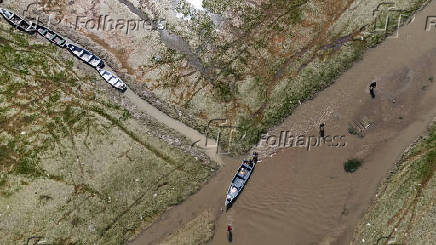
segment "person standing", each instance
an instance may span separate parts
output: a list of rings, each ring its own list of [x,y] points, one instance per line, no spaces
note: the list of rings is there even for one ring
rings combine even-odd
[[[321,138],[324,138],[325,137],[325,133],[324,129],[325,125],[324,123],[321,123],[319,127],[319,133]]]
[[[232,226],[229,224],[227,228],[228,234],[228,241],[231,242],[232,240]]]
[[[376,87],[376,82],[372,82],[369,87],[370,94],[373,99],[375,98],[375,94],[374,90]]]

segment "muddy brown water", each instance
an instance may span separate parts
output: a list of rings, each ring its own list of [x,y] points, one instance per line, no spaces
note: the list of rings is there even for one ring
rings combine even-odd
[[[335,84],[318,94],[316,98],[303,104],[281,125],[271,130],[271,134],[278,135],[280,131],[290,131],[295,134],[317,135],[318,125],[322,122],[326,122],[326,135],[346,135],[347,146],[343,147],[323,147],[313,148],[309,151],[303,148],[284,148],[271,157],[264,154],[263,161],[257,166],[251,179],[240,197],[229,211],[221,213],[220,209],[224,203],[226,190],[240,159],[222,158],[227,164],[196,194],[183,203],[167,211],[160,219],[141,233],[131,244],[156,244],[207,208],[213,208],[217,215],[215,236],[208,244],[227,244],[226,227],[230,222],[233,226],[233,244],[349,244],[352,238],[353,229],[375,196],[377,186],[392,168],[406,147],[424,132],[436,113],[436,82],[431,82],[428,78],[436,75],[436,29],[425,31],[426,17],[436,15],[436,3],[432,2],[427,8],[420,12],[412,23],[400,29],[399,38],[388,40],[376,48],[367,51],[363,59],[340,77]],[[361,138],[347,134],[348,125],[354,121],[371,121],[371,126],[365,130],[365,137]],[[345,174],[342,163],[346,160],[355,157],[362,159],[364,163],[358,171],[352,174]],[[377,81],[376,98],[372,100],[368,92],[368,85],[373,81]]]

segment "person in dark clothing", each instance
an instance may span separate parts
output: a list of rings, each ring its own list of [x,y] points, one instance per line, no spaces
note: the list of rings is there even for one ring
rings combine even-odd
[[[374,90],[376,87],[376,82],[372,82],[369,87],[370,94],[372,98],[375,98],[375,94]]]
[[[228,241],[231,242],[232,240],[232,227],[229,223],[227,230],[228,230]]]
[[[324,123],[321,123],[319,127],[320,132],[319,130],[320,137],[324,138],[325,134],[325,133],[324,129],[325,125]]]

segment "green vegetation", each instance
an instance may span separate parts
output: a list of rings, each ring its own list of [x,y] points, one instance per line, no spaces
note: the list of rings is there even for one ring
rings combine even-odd
[[[171,147],[152,134],[156,134],[153,123],[134,118],[129,111],[114,103],[97,83],[106,84],[101,80],[94,81],[94,70],[77,61],[66,60],[63,56],[70,57],[67,53],[50,45],[34,44],[35,39],[30,42],[28,36],[13,30],[8,30],[0,23],[0,52],[3,58],[0,62],[0,244],[17,244],[36,234],[43,236],[46,241],[57,244],[123,244],[143,225],[148,225],[170,206],[177,204],[193,193],[207,180],[211,173],[211,167],[198,160],[180,148]],[[167,136],[178,138],[167,131]],[[190,143],[181,141],[185,146]]]
[[[353,173],[358,170],[361,166],[362,165],[362,161],[358,159],[351,159],[344,162],[344,170],[349,173]]]
[[[280,123],[298,107],[300,103],[311,99],[320,91],[331,85],[337,77],[352,66],[355,61],[360,59],[366,50],[380,43],[390,35],[395,35],[398,24],[397,20],[401,17],[400,26],[408,20],[406,15],[410,15],[428,1],[422,0],[396,2],[398,10],[393,11],[387,6],[382,6],[376,18],[372,15],[356,23],[346,16],[362,6],[357,6],[353,11],[346,9],[350,7],[345,3],[338,3],[331,10],[319,2],[308,4],[306,0],[292,1],[275,0],[259,4],[247,4],[235,1],[204,0],[204,7],[214,12],[233,16],[237,23],[230,27],[232,31],[220,39],[218,35],[216,40],[204,42],[198,32],[198,57],[202,60],[207,60],[206,66],[210,68],[205,76],[209,86],[202,84],[208,92],[202,90],[197,98],[186,101],[180,100],[175,104],[182,104],[187,110],[197,112],[200,117],[209,119],[216,118],[226,118],[239,129],[237,136],[232,135],[237,141],[231,147],[234,152],[243,153],[250,149],[259,139],[260,133]],[[195,94],[199,91],[187,91],[179,85],[199,83],[176,75],[173,71],[179,69],[180,63],[171,65],[171,77],[165,77],[163,87],[171,92],[183,90],[182,94]],[[206,128],[207,121],[183,119],[190,125],[202,131]],[[254,79],[260,84],[251,90],[239,90]],[[222,145],[228,146],[230,132],[221,132]],[[313,19],[314,10],[319,15],[319,19],[325,19],[330,21],[318,21]],[[345,21],[348,25],[347,31],[340,30]],[[210,133],[216,137],[219,130],[213,128]],[[386,31],[384,31],[386,17],[390,19]],[[213,26],[205,25],[202,29],[209,30]],[[304,37],[298,33],[314,33]],[[367,4],[377,6],[374,1]],[[195,24],[202,26],[201,22]]]
[[[349,134],[354,135],[358,135],[358,133],[354,128],[353,126],[349,126],[348,131]]]

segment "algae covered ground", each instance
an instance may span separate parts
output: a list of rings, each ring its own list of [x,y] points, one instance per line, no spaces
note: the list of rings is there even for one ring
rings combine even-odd
[[[37,19],[63,35],[89,48],[108,62],[127,83],[133,91],[168,115],[203,133],[216,137],[220,134],[221,144],[227,150],[235,152],[245,152],[257,143],[262,133],[279,124],[303,102],[312,98],[320,91],[332,84],[337,77],[359,59],[366,49],[375,46],[389,36],[395,37],[397,27],[413,20],[413,13],[430,1],[424,0],[397,0],[391,1],[369,0],[332,0],[326,1],[304,0],[268,0],[242,1],[202,0],[202,9],[185,0],[139,1],[55,1],[47,0],[37,4],[31,0],[20,0],[6,5],[29,18]],[[118,27],[109,28],[102,19],[115,21],[124,20]],[[128,32],[127,20],[144,22]],[[100,25],[91,25],[92,21]]]
[[[195,191],[206,181],[214,168],[208,161],[203,161],[183,149],[191,143],[162,126],[132,110],[128,110],[117,103],[118,92],[105,83],[93,69],[78,61],[64,50],[58,48],[44,40],[23,34],[4,23],[0,23],[0,146],[0,244],[23,244],[32,237],[30,245],[38,241],[42,244],[123,244],[141,227],[147,226],[167,208],[180,202]],[[161,139],[157,132],[167,132],[166,138],[176,137],[177,144],[171,146]]]
[[[210,210],[206,210],[189,222],[181,227],[180,229],[160,243],[162,245],[183,245],[200,244],[204,244],[212,238],[214,234],[214,213]]]
[[[436,239],[436,198],[436,125],[433,125],[429,131],[428,136],[420,139],[412,146],[407,151],[402,158],[397,164],[396,169],[385,182],[378,191],[376,199],[364,217],[356,230],[353,244],[433,244]]]
[[[142,1],[46,1],[42,4],[29,5],[30,0],[21,0],[16,3],[7,3],[11,9],[22,11],[24,15],[42,20],[52,17],[52,28],[74,40],[79,41],[107,60],[117,70],[136,93],[172,117],[204,133],[216,136],[220,130],[221,144],[236,152],[246,151],[259,140],[260,135],[279,123],[293,112],[297,106],[328,86],[370,47],[374,47],[388,36],[395,36],[397,27],[413,19],[413,12],[429,2],[425,0],[397,0],[393,1],[367,0],[333,0],[325,1],[303,0],[269,0],[241,1],[203,0],[201,9],[184,0]],[[142,20],[146,23],[129,32],[125,24],[111,30],[90,24],[92,20],[101,20],[102,15],[107,19]]]

